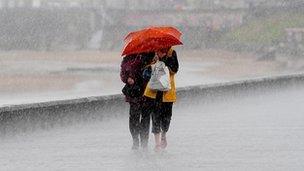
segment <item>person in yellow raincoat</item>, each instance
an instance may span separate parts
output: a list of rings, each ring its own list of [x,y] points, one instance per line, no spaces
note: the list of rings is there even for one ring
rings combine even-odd
[[[166,134],[169,129],[171,119],[172,115],[172,108],[173,104],[176,100],[176,93],[175,82],[174,77],[177,72],[179,68],[179,65],[177,57],[176,51],[171,48],[165,48],[155,52],[156,54],[157,60],[163,61],[168,68],[170,73],[170,79],[171,89],[168,91],[161,91],[151,90],[147,85],[144,93],[145,100],[143,108],[143,113],[147,113],[152,114],[152,133],[154,133],[155,139],[155,150],[158,151],[167,147],[167,143]]]

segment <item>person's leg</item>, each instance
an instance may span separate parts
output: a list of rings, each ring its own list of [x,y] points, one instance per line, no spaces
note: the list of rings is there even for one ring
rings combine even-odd
[[[155,146],[154,150],[157,152],[161,150],[162,146],[161,148],[161,133],[154,133],[155,142]]]
[[[160,145],[161,143],[161,148],[165,149],[167,147],[167,143],[166,132],[162,132],[161,135],[161,141]]]
[[[152,133],[154,134],[155,140],[155,150],[158,151],[160,150],[161,144],[161,137],[160,139],[161,133],[160,135],[161,131],[161,115],[160,106],[158,103],[156,106],[155,104],[155,109],[153,113],[152,114]]]
[[[150,99],[146,99],[142,104],[142,110],[140,124],[141,125],[140,130],[140,135],[141,145],[143,148],[147,148],[149,136],[150,122],[150,118],[152,111],[153,113],[154,107],[154,100]]]
[[[158,91],[160,92],[157,92],[155,103],[154,112],[152,114],[152,133],[154,134],[155,140],[155,151],[157,151],[161,150],[161,108],[163,93],[163,92]]]
[[[166,134],[169,129],[171,119],[172,115],[172,107],[173,103],[169,102],[171,103],[162,103],[161,111],[162,115],[161,116],[161,128],[162,132],[161,137],[161,146],[162,148],[166,148],[167,146],[167,141]]]
[[[141,112],[140,110],[140,106],[134,103],[130,103],[129,120],[129,127],[131,135],[133,140],[133,144],[132,149],[138,149],[139,145],[139,138],[140,116]]]

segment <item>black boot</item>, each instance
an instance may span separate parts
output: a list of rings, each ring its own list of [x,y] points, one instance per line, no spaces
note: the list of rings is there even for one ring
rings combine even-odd
[[[137,137],[138,138],[133,138],[133,141],[132,150],[138,150],[139,146],[139,138]]]
[[[148,147],[148,141],[146,140],[141,140],[141,145],[142,149],[146,150]]]

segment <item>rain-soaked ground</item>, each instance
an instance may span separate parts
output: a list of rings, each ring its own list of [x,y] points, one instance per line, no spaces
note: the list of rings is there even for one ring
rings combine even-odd
[[[193,105],[182,109],[176,106],[174,111],[172,123],[168,136],[169,145],[166,151],[157,154],[153,150],[153,137],[151,136],[148,152],[138,151],[132,151],[130,137],[128,129],[128,117],[113,118],[100,122],[37,131],[29,133],[2,138],[0,142],[0,170],[130,170],[187,170],[191,169],[204,170],[304,170],[304,87],[293,90],[284,90],[273,93],[266,93],[262,94],[252,93],[246,96],[233,98],[228,101],[221,100],[210,102],[204,102],[197,106]]]

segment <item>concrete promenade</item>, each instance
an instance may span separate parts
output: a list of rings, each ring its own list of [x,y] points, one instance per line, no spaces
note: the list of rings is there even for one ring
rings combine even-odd
[[[44,129],[35,129],[35,131],[27,131],[23,133],[11,134],[1,137],[0,146],[0,170],[190,170],[304,170],[304,160],[304,86],[302,82],[286,80],[275,86],[276,79],[267,83],[261,81],[257,87],[247,81],[248,84],[231,84],[233,88],[209,89],[201,89],[206,93],[189,95],[184,94],[180,102],[175,105],[173,115],[172,124],[168,134],[169,145],[166,151],[159,153],[153,152],[153,136],[151,135],[148,152],[138,151],[131,151],[131,140],[128,129],[127,111],[119,114],[108,115],[99,120],[93,120],[86,122],[74,122],[70,125],[57,125]],[[188,90],[196,92],[193,87]],[[186,88],[179,92],[187,90]]]

